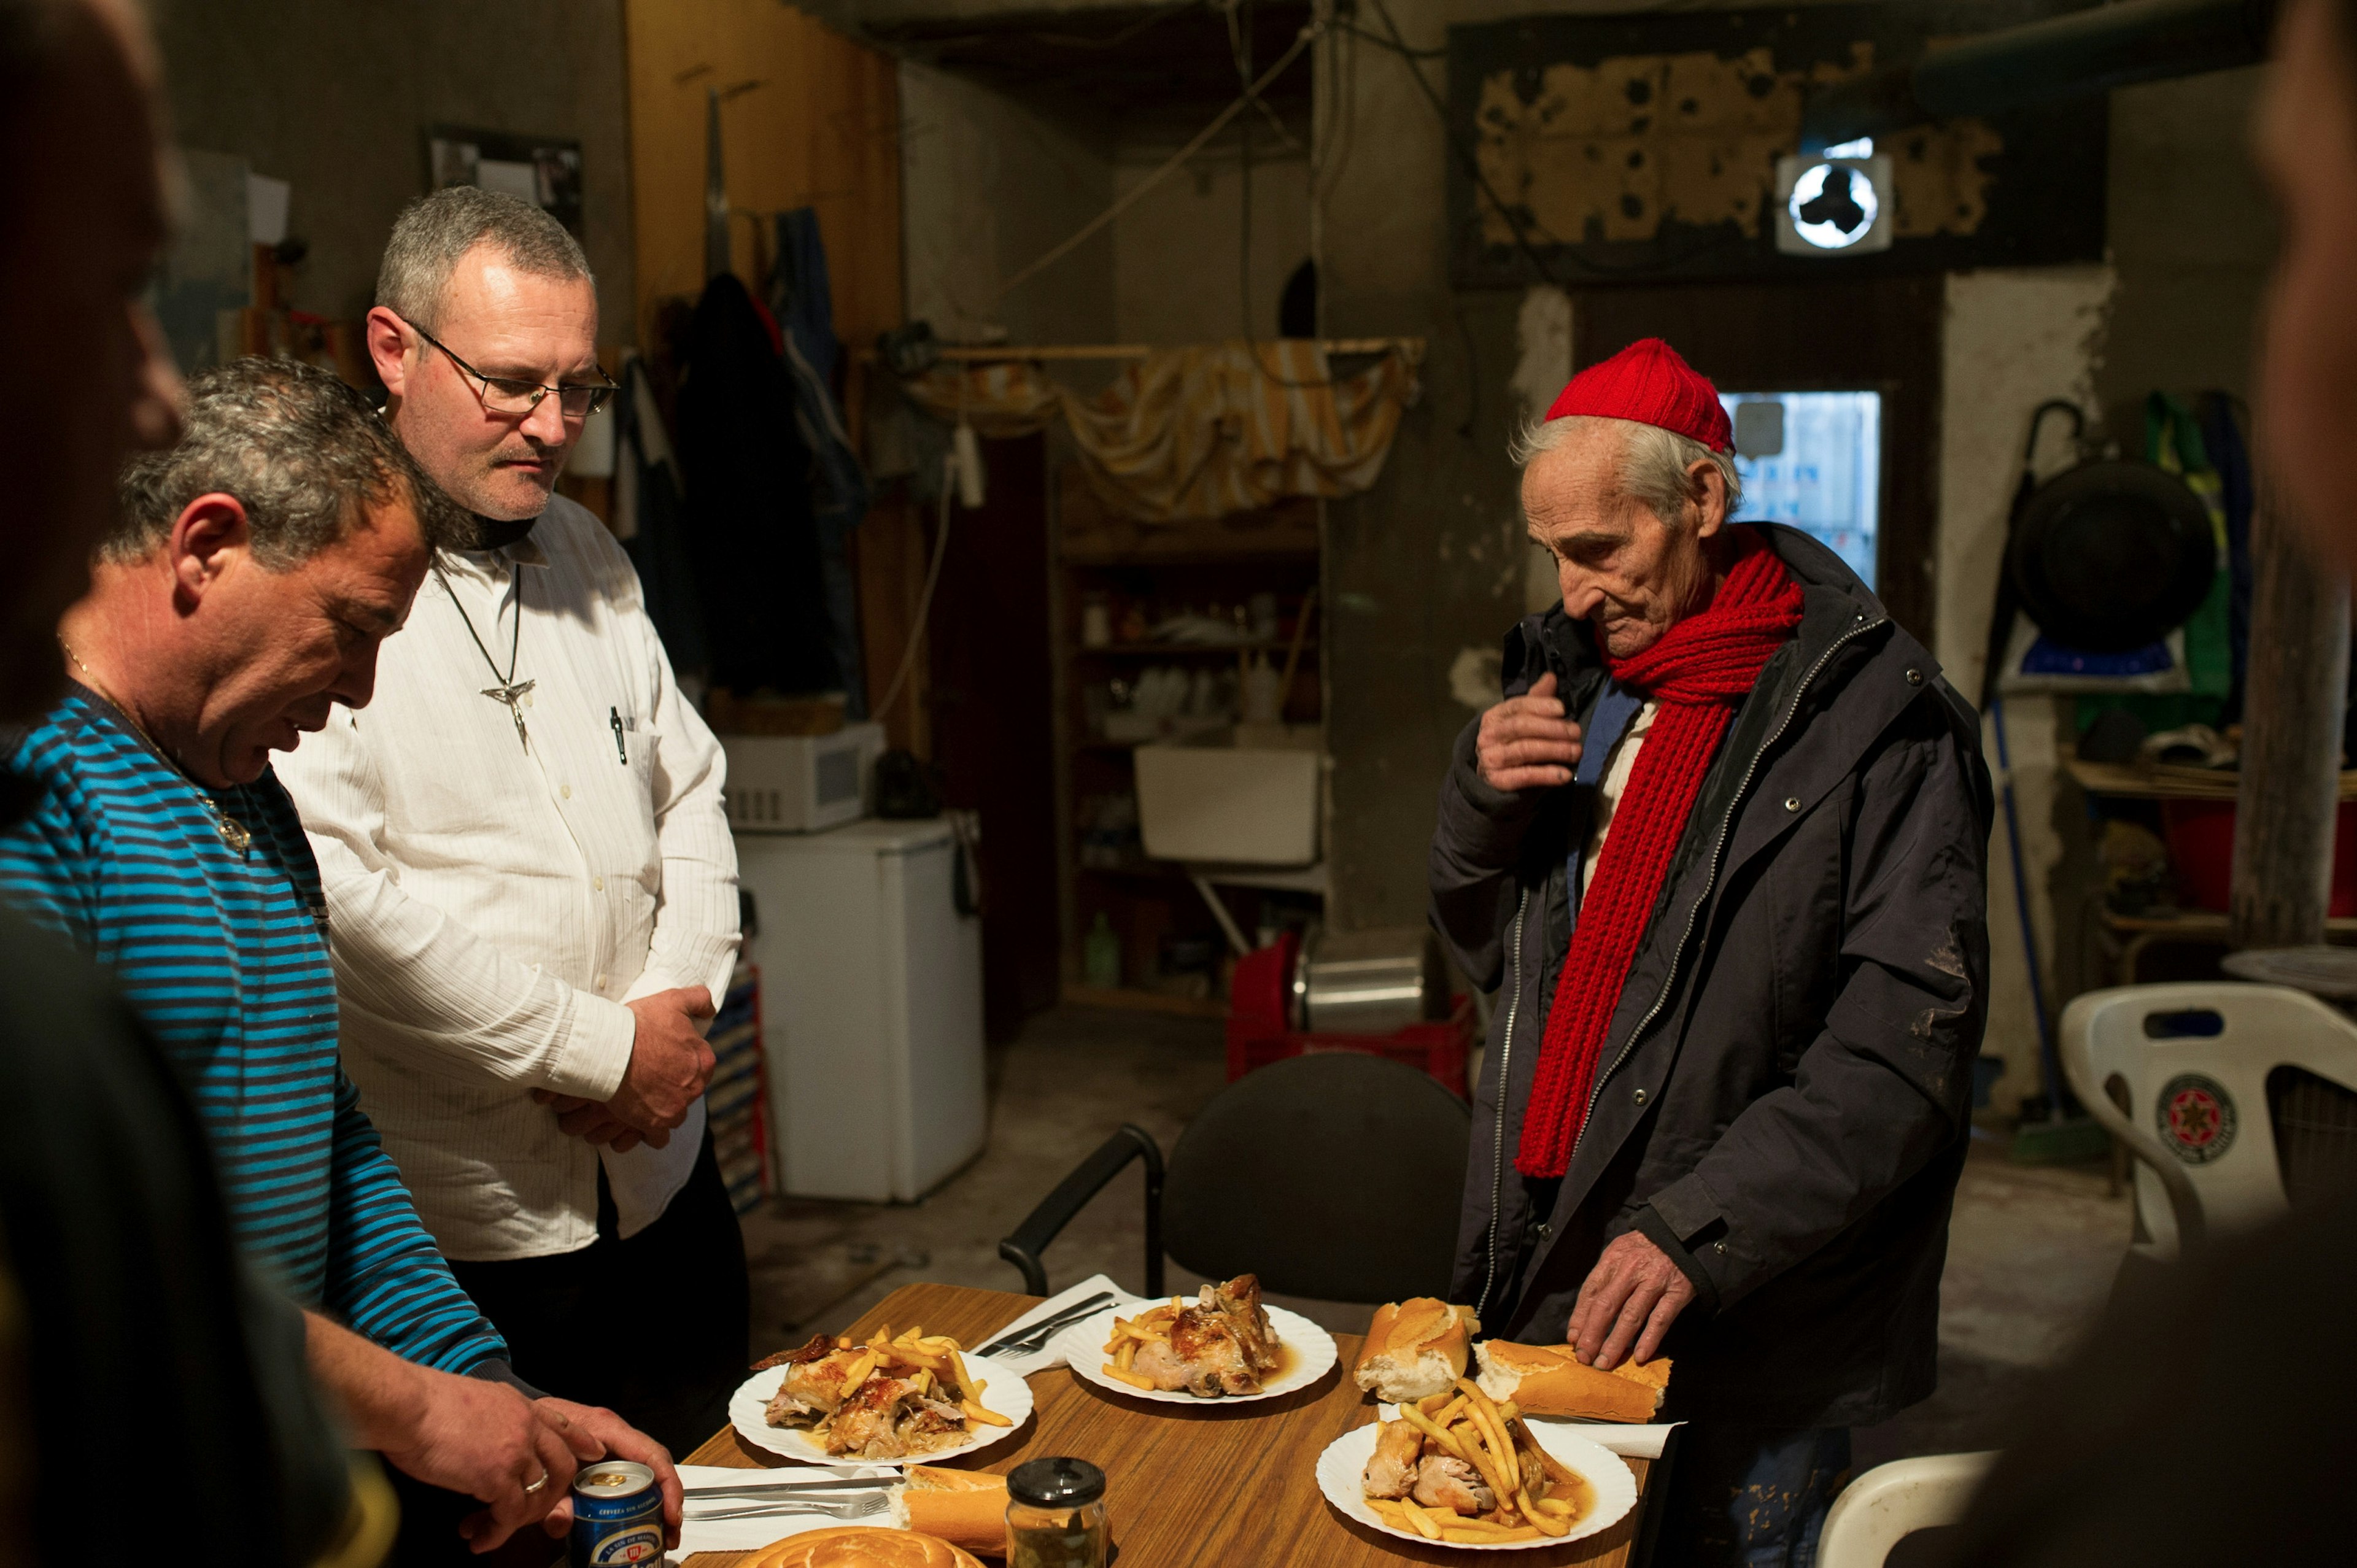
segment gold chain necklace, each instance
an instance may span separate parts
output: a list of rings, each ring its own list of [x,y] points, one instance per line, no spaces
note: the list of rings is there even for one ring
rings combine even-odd
[[[249,851],[253,837],[251,830],[227,812],[206,788],[199,783],[143,727],[128,708],[106,690],[87,664],[60,634],[58,641],[70,661],[81,673],[84,684],[111,706],[151,752],[185,780],[213,819],[216,832],[227,847],[242,857]]]

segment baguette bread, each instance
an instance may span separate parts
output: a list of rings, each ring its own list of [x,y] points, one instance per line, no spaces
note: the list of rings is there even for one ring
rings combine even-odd
[[[1476,1385],[1494,1402],[1513,1402],[1523,1414],[1536,1417],[1641,1423],[1652,1421],[1663,1401],[1672,1364],[1667,1358],[1641,1364],[1631,1362],[1611,1372],[1581,1364],[1571,1346],[1534,1347],[1491,1340],[1476,1347],[1480,1370]]]
[[[904,1485],[894,1500],[895,1524],[941,1539],[970,1552],[1003,1558],[1006,1553],[1006,1523],[1008,1498],[1006,1477],[913,1464],[906,1468]]]
[[[1469,1308],[1455,1306],[1432,1298],[1417,1298],[1381,1307],[1375,1313],[1353,1376],[1356,1385],[1389,1402],[1426,1398],[1450,1387],[1465,1371],[1469,1359],[1470,1334],[1479,1330],[1479,1321]]]

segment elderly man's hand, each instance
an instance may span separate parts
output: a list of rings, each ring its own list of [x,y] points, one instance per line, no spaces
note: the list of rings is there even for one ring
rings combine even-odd
[[[1631,1231],[1609,1244],[1581,1288],[1570,1320],[1569,1336],[1580,1361],[1609,1371],[1632,1358],[1641,1362],[1653,1359],[1674,1319],[1696,1295],[1693,1283],[1669,1256],[1641,1233]]]
[[[1556,676],[1551,671],[1540,678],[1524,695],[1506,700],[1484,712],[1477,736],[1477,758],[1481,777],[1494,789],[1510,792],[1569,783],[1582,752],[1581,729],[1566,718],[1565,706],[1556,695]]]
[[[554,1397],[543,1397],[533,1403],[543,1423],[573,1438],[585,1435],[603,1447],[602,1456],[646,1463],[653,1471],[663,1498],[666,1547],[677,1547],[682,1519],[683,1487],[668,1450],[607,1408],[588,1406]],[[569,1529],[572,1517],[570,1495],[542,1520],[550,1536],[562,1536]]]

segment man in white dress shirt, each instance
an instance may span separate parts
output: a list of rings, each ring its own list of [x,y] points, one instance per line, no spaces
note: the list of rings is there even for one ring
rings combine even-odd
[[[596,360],[597,299],[585,256],[560,225],[529,202],[457,187],[415,202],[394,225],[368,323],[369,348],[391,397],[384,416],[427,472],[479,518],[481,548],[442,555],[420,592],[404,634],[386,644],[371,707],[336,715],[281,767],[316,850],[327,888],[348,1070],[456,1275],[508,1339],[521,1377],[613,1409],[677,1451],[711,1434],[748,1360],[747,1276],[740,1232],[709,1148],[702,1095],[715,1061],[702,1034],[726,988],[739,940],[735,856],[722,806],[723,755],[695,709],[681,696],[629,559],[591,512],[551,492],[566,455],[610,387]]]

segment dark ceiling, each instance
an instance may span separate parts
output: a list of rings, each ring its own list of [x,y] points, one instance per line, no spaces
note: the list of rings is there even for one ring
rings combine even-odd
[[[1197,0],[1178,4],[1009,14],[989,17],[918,18],[866,26],[868,35],[898,52],[991,86],[1082,129],[1147,144],[1183,141],[1238,96],[1242,89],[1228,15]],[[1256,78],[1289,48],[1311,13],[1306,3],[1241,5],[1236,19]],[[1306,138],[1311,101],[1312,60],[1306,50],[1262,95],[1296,134]]]

